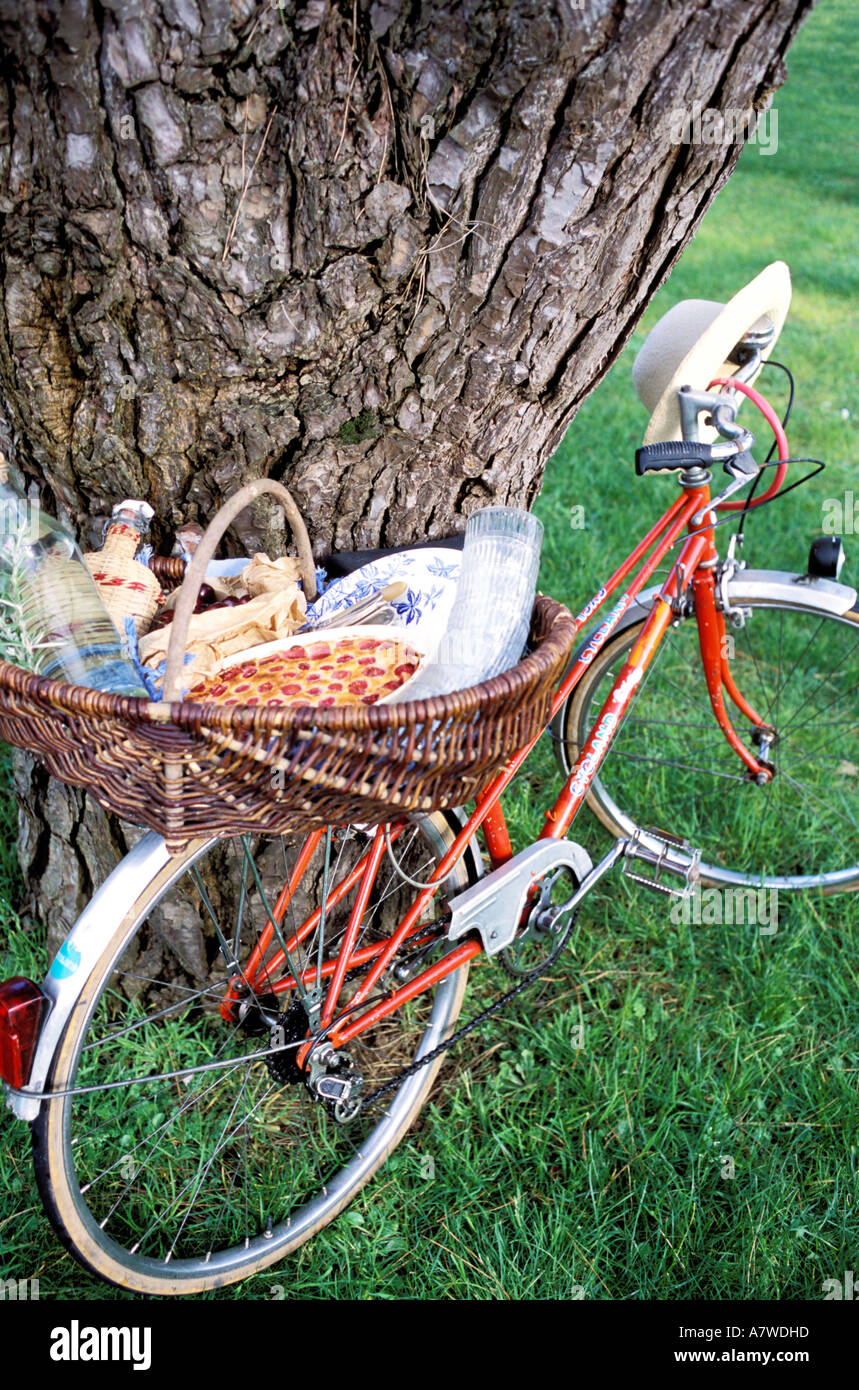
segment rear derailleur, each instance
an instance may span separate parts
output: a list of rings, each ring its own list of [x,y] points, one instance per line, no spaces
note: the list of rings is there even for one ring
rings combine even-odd
[[[349,1053],[342,1049],[337,1050],[325,1039],[314,1046],[308,1058],[307,1087],[314,1099],[324,1104],[330,1115],[340,1123],[347,1123],[356,1116],[361,1107],[360,1093],[365,1082]]]
[[[238,1007],[238,1022],[249,1037],[268,1037],[270,1048],[264,1059],[269,1073],[281,1085],[305,1084],[312,1097],[324,1105],[335,1120],[346,1124],[360,1109],[359,1095],[363,1085],[363,1078],[356,1068],[350,1055],[344,1050],[337,1050],[325,1039],[314,1044],[304,1067],[298,1065],[297,1058],[301,1043],[308,1040],[308,1014],[302,999],[294,999],[281,1013],[276,994],[251,996]]]

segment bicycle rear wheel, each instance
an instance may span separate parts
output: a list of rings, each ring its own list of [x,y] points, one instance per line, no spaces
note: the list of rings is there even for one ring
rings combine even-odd
[[[589,791],[587,804],[607,829],[619,837],[657,827],[685,839],[700,850],[703,884],[827,893],[859,888],[859,611],[836,615],[810,586],[781,584],[782,594],[774,599],[771,586],[746,580],[742,603],[751,610],[742,630],[729,629],[731,670],[741,693],[777,731],[770,757],[776,776],[763,788],[752,783],[715,722],[704,679],[694,615],[681,618],[670,628]],[[555,720],[558,758],[567,775],[648,615],[640,608],[639,615],[608,641]],[[748,747],[754,747],[754,729],[725,698],[733,724]]]
[[[373,834],[351,826],[318,844],[302,865],[298,843],[256,839],[197,842],[172,859],[134,899],[119,904],[115,932],[80,993],[53,1060],[48,1090],[74,1092],[44,1104],[33,1127],[37,1179],[46,1208],[63,1242],[87,1268],[114,1283],[144,1294],[196,1294],[259,1273],[317,1233],[350,1202],[390,1154],[420,1112],[442,1063],[438,1059],[408,1078],[375,1108],[345,1126],[309,1094],[294,1065],[295,1049],[307,1033],[307,1012],[284,982],[328,980],[358,887],[349,879],[367,854]],[[369,1093],[450,1036],[466,987],[466,966],[355,1038],[349,1049]],[[383,855],[365,908],[357,946],[368,952],[393,930],[415,895]],[[467,855],[459,860],[423,919],[423,931],[394,958],[390,989],[446,949],[437,900],[468,885],[471,867]],[[452,820],[440,814],[409,822],[398,831],[396,858],[411,877],[425,880],[453,840]],[[288,882],[293,896],[242,1017],[233,1009],[227,1022],[221,1008],[230,985],[225,956],[246,969],[281,888]],[[279,946],[316,912],[316,926],[291,952],[295,973],[274,964]],[[271,1052],[271,1015],[277,1014],[293,1052]],[[346,977],[339,1007],[347,1006],[363,976],[359,969]]]

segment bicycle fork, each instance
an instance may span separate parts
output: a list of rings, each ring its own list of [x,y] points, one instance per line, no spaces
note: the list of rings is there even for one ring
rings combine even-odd
[[[707,513],[710,497],[708,484],[687,487],[687,500],[674,529],[688,523],[689,534],[636,643],[618,675],[556,803],[548,813],[543,837],[557,840],[565,837],[652,661],[686,593],[691,591],[706,684],[715,719],[729,744],[745,764],[749,778],[763,785],[772,780],[773,768],[746,749],[733,726],[725,706],[723,690],[759,731],[767,747],[775,732],[741,695],[730,668],[724,613],[716,605],[714,570],[719,561],[711,525],[695,529],[696,518]],[[664,554],[665,540],[660,548]]]
[[[745,764],[748,777],[762,787],[772,780],[773,769],[747,749],[733,727],[725,705],[723,690],[727,692],[734,704],[761,733],[762,737],[771,740],[776,732],[745,699],[735,683],[729,662],[729,646],[724,613],[716,605],[713,566],[697,567],[691,581],[704,675],[715,718],[729,744]]]

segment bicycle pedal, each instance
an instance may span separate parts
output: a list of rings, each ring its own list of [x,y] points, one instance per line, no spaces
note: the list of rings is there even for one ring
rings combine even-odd
[[[698,869],[701,851],[693,848],[689,842],[668,832],[653,828],[636,830],[627,843],[621,871],[629,880],[660,894],[681,899],[691,896],[698,878]],[[651,873],[643,873],[633,868],[632,863],[643,863],[650,866]],[[681,885],[663,881],[663,875],[684,880]]]

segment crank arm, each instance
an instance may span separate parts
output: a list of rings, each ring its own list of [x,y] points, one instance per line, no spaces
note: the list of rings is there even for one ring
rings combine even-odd
[[[475,930],[480,934],[485,952],[491,956],[508,947],[519,929],[522,916],[535,884],[546,875],[559,868],[567,867],[579,883],[590,874],[591,860],[584,849],[568,840],[542,839],[535,843],[449,901],[451,920],[446,934],[448,940],[455,941]]]
[[[558,916],[574,911],[597,884],[626,854],[630,841],[621,836],[600,862],[587,873],[572,896],[558,907]]]

